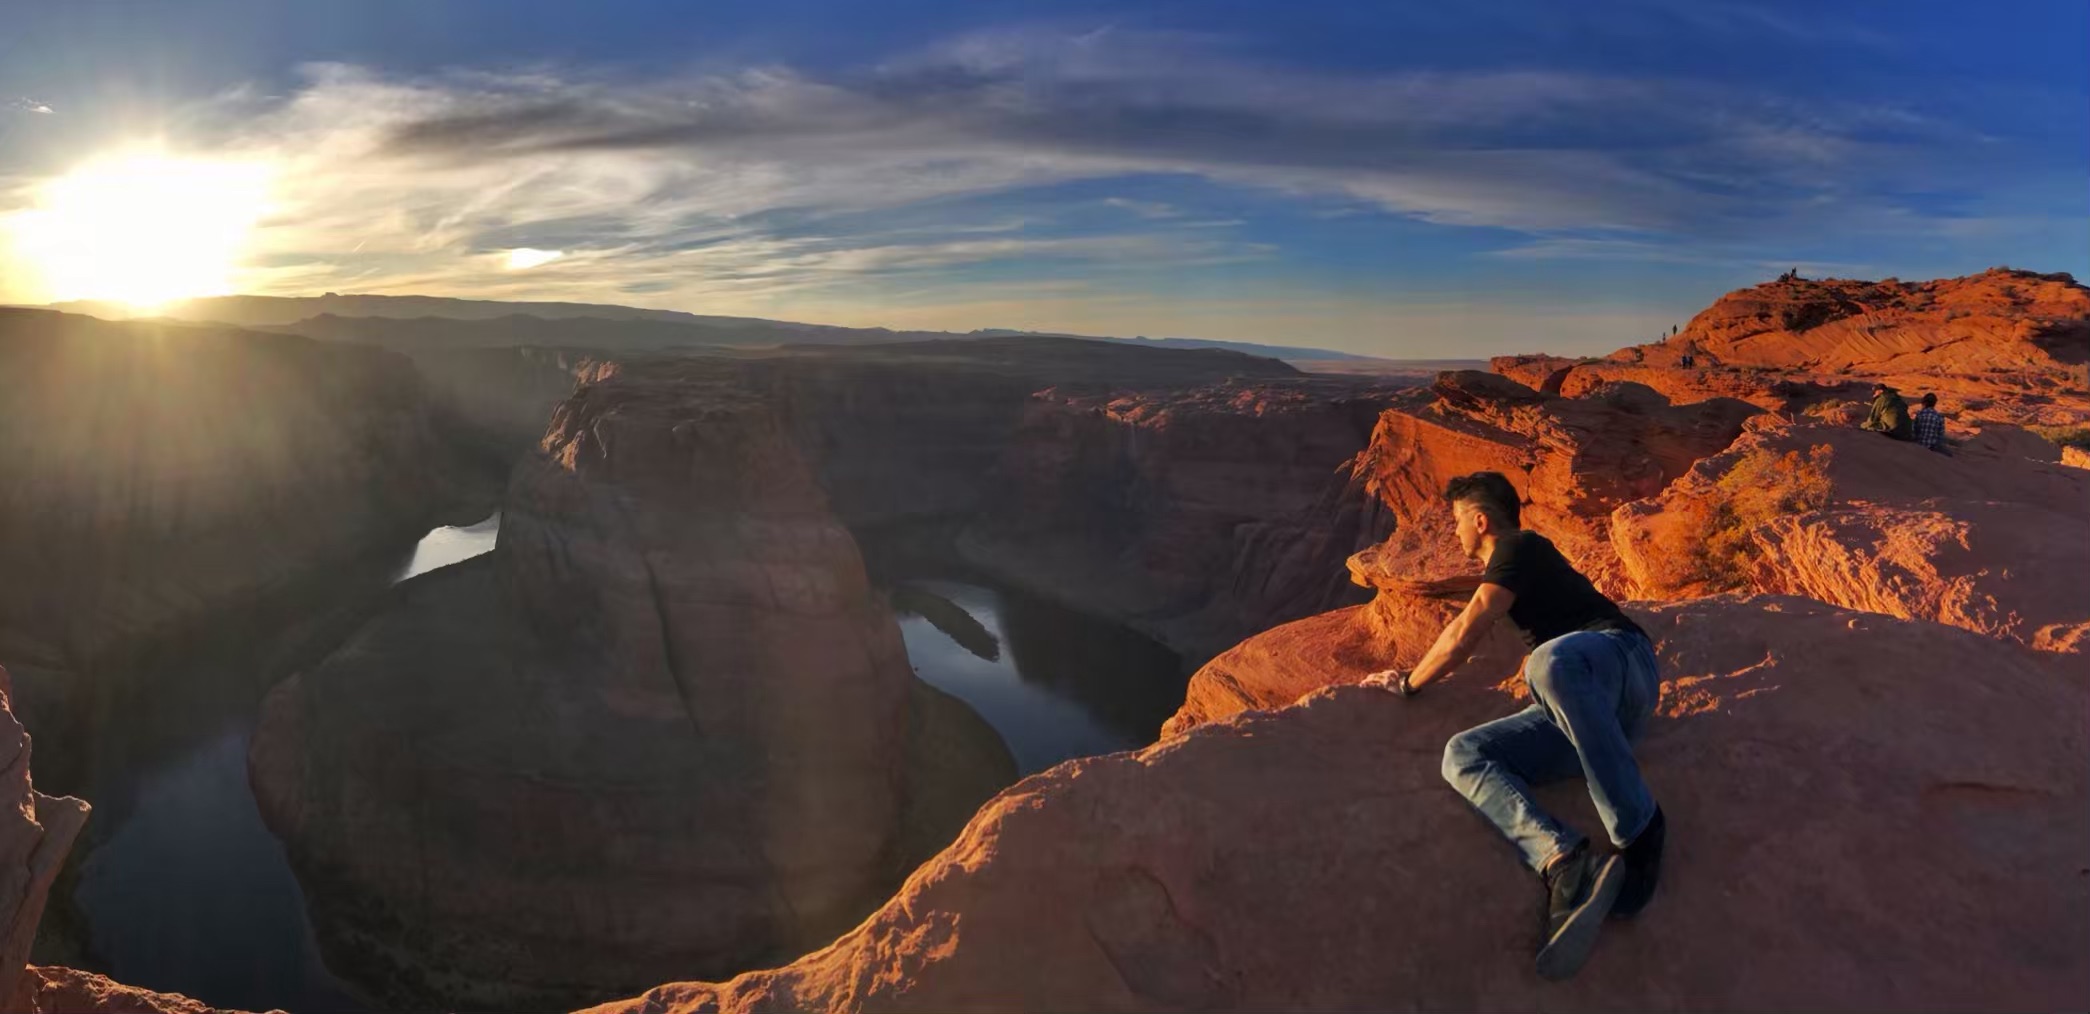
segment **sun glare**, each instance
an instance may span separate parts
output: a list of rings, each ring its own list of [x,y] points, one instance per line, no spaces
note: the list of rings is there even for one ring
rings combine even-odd
[[[130,154],[89,163],[40,187],[35,206],[5,221],[18,256],[36,276],[50,301],[86,299],[120,302],[147,311],[174,300],[229,293],[251,229],[266,212],[270,174],[266,164],[173,157],[159,154]]]
[[[507,252],[506,265],[509,270],[524,270],[546,264],[564,257],[564,250],[546,250],[530,248],[515,248]]]

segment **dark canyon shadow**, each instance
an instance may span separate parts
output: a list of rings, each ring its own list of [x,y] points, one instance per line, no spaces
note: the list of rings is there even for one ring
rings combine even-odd
[[[88,798],[95,812],[54,889],[36,947],[36,960],[87,968],[139,987],[185,994],[217,1006],[259,1010],[278,1007],[306,1014],[370,1009],[322,964],[309,922],[306,902],[277,839],[263,825],[248,783],[247,754],[261,700],[276,682],[331,652],[370,615],[399,580],[491,549],[497,516],[472,526],[437,528],[418,544],[343,562],[245,609],[231,610],[184,635],[47,677],[70,685],[38,688],[28,706],[40,790]]]

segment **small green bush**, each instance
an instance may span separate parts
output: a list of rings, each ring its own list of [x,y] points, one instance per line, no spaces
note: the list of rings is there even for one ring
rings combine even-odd
[[[1828,445],[1816,445],[1804,456],[1794,450],[1780,456],[1761,446],[1750,450],[1718,480],[1713,490],[1704,533],[1697,543],[1700,573],[1705,581],[1724,590],[1744,587],[1748,570],[1759,551],[1751,534],[1777,517],[1824,508],[1830,501],[1831,483],[1827,471],[1833,452]]]

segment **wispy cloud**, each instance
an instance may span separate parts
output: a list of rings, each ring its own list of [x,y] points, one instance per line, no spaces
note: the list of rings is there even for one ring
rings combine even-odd
[[[1284,250],[1234,238],[1239,218],[1148,196],[1081,197],[1119,213],[1077,230],[1032,207],[1013,215],[995,196],[1086,181],[1189,179],[1295,202],[1302,214],[1386,213],[1441,226],[1506,230],[1514,242],[1497,260],[1631,259],[1731,263],[1769,232],[1892,216],[1881,189],[1917,189],[1935,163],[1912,155],[1965,140],[1966,131],[1894,105],[1806,102],[1690,81],[1529,69],[1341,74],[1261,63],[1214,37],[1181,33],[1016,29],[969,34],[850,73],[820,75],[775,65],[633,82],[572,71],[405,76],[341,64],[308,67],[305,83],[282,99],[241,91],[220,101],[220,130],[195,145],[277,165],[274,213],[259,226],[245,286],[256,291],[355,290],[609,299],[727,312],[842,304],[872,293],[950,291],[982,272],[1039,280],[1276,260]],[[1700,13],[1735,30],[1782,31],[1740,5]],[[511,271],[515,250],[560,251],[562,256]]]
[[[0,102],[0,111],[41,115],[53,115],[54,111],[50,106],[42,102],[26,97],[21,97]]]

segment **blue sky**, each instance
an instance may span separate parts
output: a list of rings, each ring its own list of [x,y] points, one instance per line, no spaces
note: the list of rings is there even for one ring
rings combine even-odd
[[[0,217],[36,208],[50,181],[107,154],[147,146],[184,158],[267,166],[268,206],[240,241],[235,287],[260,292],[364,291],[593,300],[846,324],[944,328],[1000,327],[1261,340],[1393,356],[1477,356],[1516,351],[1599,352],[1652,337],[1725,292],[1797,266],[1810,275],[1927,278],[2011,266],[2090,272],[2089,4],[1547,3],[843,3],[784,0],[735,6],[656,2],[0,2]],[[32,256],[0,261],[0,300],[53,297]],[[561,252],[519,268],[515,248]]]

